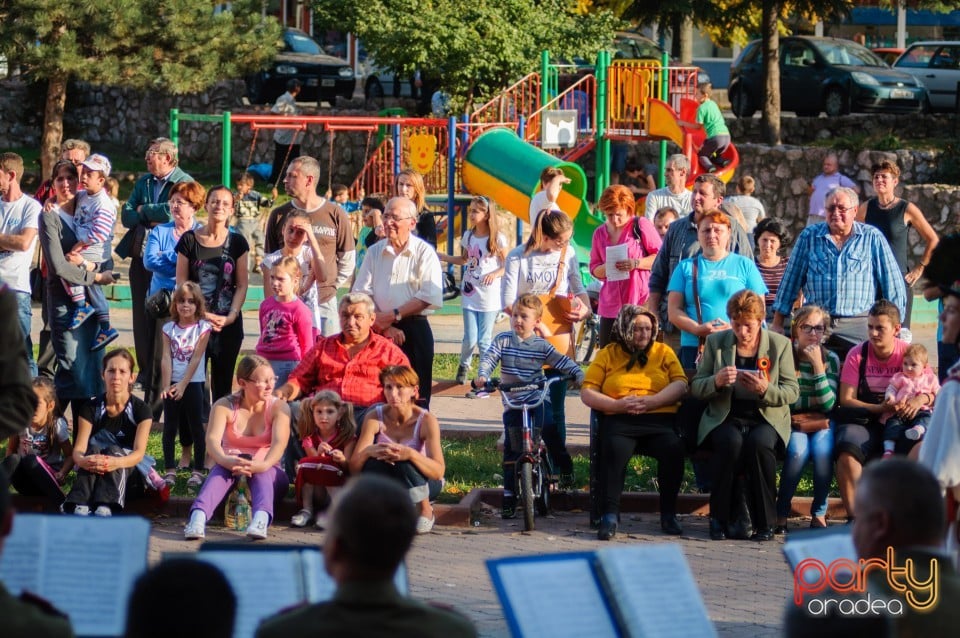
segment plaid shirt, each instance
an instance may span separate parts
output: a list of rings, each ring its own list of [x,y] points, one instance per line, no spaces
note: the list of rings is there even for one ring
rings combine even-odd
[[[383,400],[383,393],[379,378],[380,371],[387,366],[410,366],[408,358],[391,340],[371,332],[369,339],[361,351],[351,359],[341,340],[342,334],[318,338],[316,345],[308,351],[304,358],[289,376],[287,382],[297,387],[303,396],[308,396],[322,390],[335,390],[343,399],[357,406],[368,407]]]
[[[905,316],[906,292],[905,282],[889,245],[884,237],[876,228],[854,221],[852,235],[840,250],[830,238],[828,224],[822,223],[807,227],[800,234],[794,246],[782,281],[773,308],[788,317],[800,289],[804,292],[805,303],[819,305],[836,317],[850,317],[865,314],[879,296],[892,302],[899,308],[901,316]]]

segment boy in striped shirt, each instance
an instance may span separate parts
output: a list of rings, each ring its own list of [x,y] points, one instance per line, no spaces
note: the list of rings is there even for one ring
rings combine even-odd
[[[105,155],[93,154],[84,161],[81,182],[83,189],[77,193],[74,217],[74,230],[78,241],[65,257],[79,255],[83,260],[80,267],[89,270],[99,270],[101,265],[111,258],[113,230],[116,221],[117,209],[109,193],[104,187],[111,170],[111,163]],[[76,329],[91,315],[96,314],[100,327],[90,351],[99,351],[119,336],[118,331],[110,325],[109,306],[104,293],[99,285],[84,287],[61,280],[66,291],[76,305],[70,319],[70,330]]]
[[[511,322],[512,330],[496,335],[480,361],[476,386],[483,386],[498,363],[501,365],[501,381],[506,384],[539,382],[544,379],[543,366],[549,366],[574,377],[578,385],[583,382],[584,374],[577,363],[559,352],[540,335],[550,336],[541,322],[543,306],[537,295],[523,294],[516,301],[512,309]],[[515,466],[522,449],[522,411],[505,407],[503,417],[505,432],[503,455],[504,494],[502,502],[502,519],[515,517],[516,499],[516,481]],[[544,414],[551,414],[545,403],[529,413],[535,438],[539,437],[542,427],[544,439],[556,435],[553,423],[544,423]],[[538,389],[523,393],[512,393],[513,402],[533,403],[538,400]]]

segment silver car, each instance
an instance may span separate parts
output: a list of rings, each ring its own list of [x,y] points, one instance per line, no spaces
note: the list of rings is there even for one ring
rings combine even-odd
[[[928,90],[929,108],[940,111],[946,110],[953,111],[958,108],[958,83],[960,83],[960,41],[921,41],[909,46],[893,65],[897,69],[912,75],[922,82]]]

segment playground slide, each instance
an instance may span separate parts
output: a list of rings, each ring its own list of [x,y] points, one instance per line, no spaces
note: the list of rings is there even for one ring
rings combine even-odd
[[[683,98],[681,102],[681,112],[679,116],[669,105],[659,99],[649,99],[648,104],[648,121],[647,132],[652,137],[673,141],[690,160],[692,169],[688,175],[687,188],[692,188],[696,177],[703,172],[698,160],[696,151],[702,144],[705,138],[703,126],[696,123],[696,110],[699,104],[694,100]],[[714,172],[723,182],[728,183],[732,178],[739,163],[739,154],[732,142],[721,156],[728,162],[726,166]]]
[[[581,262],[588,262],[594,230],[604,222],[603,218],[594,215],[586,201],[587,181],[582,168],[575,163],[563,161],[522,140],[511,130],[504,128],[487,131],[477,138],[468,149],[462,164],[463,185],[472,193],[490,198],[501,208],[508,211],[523,221],[529,223],[529,208],[531,199],[540,188],[539,176],[543,169],[552,166],[559,167],[570,180],[564,187],[558,199],[559,207],[573,219],[573,240]]]

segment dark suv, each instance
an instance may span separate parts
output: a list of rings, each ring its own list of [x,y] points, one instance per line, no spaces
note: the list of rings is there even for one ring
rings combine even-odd
[[[878,56],[859,44],[847,40],[801,36],[791,36],[780,39],[781,110],[793,111],[802,116],[817,116],[822,110],[830,117],[853,112],[920,112],[928,100],[924,86],[909,74],[889,68]],[[764,84],[761,43],[758,39],[748,44],[731,67],[728,95],[734,114],[740,117],[751,117],[761,104]]]
[[[247,78],[247,95],[250,102],[260,104],[273,102],[286,91],[287,82],[291,79],[299,79],[302,84],[302,91],[297,97],[298,102],[326,101],[332,104],[338,95],[348,99],[353,96],[356,80],[352,69],[347,61],[324,53],[320,44],[303,31],[287,27],[283,35],[284,46],[269,68]]]

